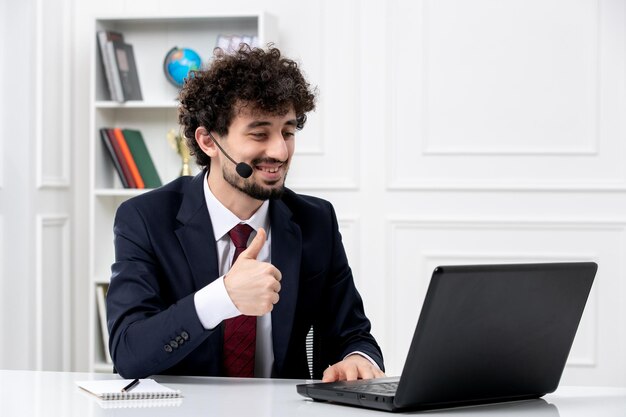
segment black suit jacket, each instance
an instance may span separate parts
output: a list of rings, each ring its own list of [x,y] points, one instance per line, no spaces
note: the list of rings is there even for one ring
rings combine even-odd
[[[160,188],[124,202],[118,209],[115,221],[115,261],[107,297],[107,309],[111,354],[118,372],[126,378],[139,378],[154,374],[172,374],[222,376],[222,325],[210,330],[203,329],[194,307],[194,293],[219,277],[215,240],[203,191],[204,171],[194,177],[182,177]],[[272,333],[275,358],[273,376],[284,378],[310,378],[307,362],[305,342],[308,331],[313,325],[316,342],[313,378],[320,378],[324,368],[354,351],[366,353],[384,370],[381,351],[370,332],[370,323],[364,313],[362,301],[355,287],[341,239],[333,207],[329,202],[286,190],[281,200],[271,200],[269,210],[272,238],[271,261],[282,273],[280,299],[272,312]]]

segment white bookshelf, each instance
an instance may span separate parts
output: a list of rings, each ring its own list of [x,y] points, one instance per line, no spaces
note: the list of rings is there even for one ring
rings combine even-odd
[[[96,301],[96,286],[108,284],[110,277],[110,267],[114,259],[113,238],[113,221],[117,206],[127,199],[140,194],[145,191],[134,189],[124,189],[101,141],[99,131],[101,127],[137,129],[141,131],[162,182],[166,183],[178,177],[181,166],[180,158],[171,148],[166,139],[167,132],[171,129],[178,130],[176,97],[179,89],[168,82],[163,72],[163,60],[168,51],[174,46],[190,48],[198,52],[204,63],[210,58],[219,35],[257,35],[260,45],[278,41],[276,20],[265,12],[194,16],[163,17],[151,16],[134,16],[102,17],[95,19],[92,44],[90,130],[86,136],[89,141],[90,191],[89,195],[90,219],[90,263],[89,307],[90,321],[90,370],[97,372],[112,372],[112,366],[106,359]],[[122,33],[126,42],[132,44],[143,97],[142,101],[115,102],[110,100],[96,38],[97,30],[114,30]]]

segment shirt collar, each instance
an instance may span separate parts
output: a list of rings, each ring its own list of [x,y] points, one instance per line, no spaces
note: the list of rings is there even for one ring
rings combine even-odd
[[[238,224],[243,222],[251,226],[256,232],[262,226],[269,235],[269,218],[268,214],[269,208],[269,200],[264,201],[257,211],[248,219],[240,219],[223,205],[213,194],[208,185],[208,172],[204,178],[204,193],[216,241],[222,238],[234,227]]]

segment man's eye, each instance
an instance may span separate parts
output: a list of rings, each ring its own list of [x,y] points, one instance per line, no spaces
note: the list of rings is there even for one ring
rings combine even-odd
[[[295,133],[293,132],[283,132],[283,136],[289,138],[294,137],[295,135]]]
[[[252,132],[251,135],[256,138],[259,139],[264,138],[266,136],[264,132]]]

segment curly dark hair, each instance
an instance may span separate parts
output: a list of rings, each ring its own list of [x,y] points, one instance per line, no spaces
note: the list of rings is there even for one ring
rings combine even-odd
[[[223,136],[228,134],[228,129],[234,117],[239,105],[244,105],[256,112],[273,115],[284,115],[293,106],[297,120],[297,129],[302,129],[306,121],[306,113],[315,109],[315,92],[305,79],[296,62],[281,55],[280,50],[270,44],[266,50],[242,44],[238,50],[231,54],[216,47],[213,60],[209,68],[192,73],[187,79],[179,95],[178,119],[191,154],[195,155],[197,165],[208,166],[211,158],[203,152],[195,141],[195,130],[202,126]]]

